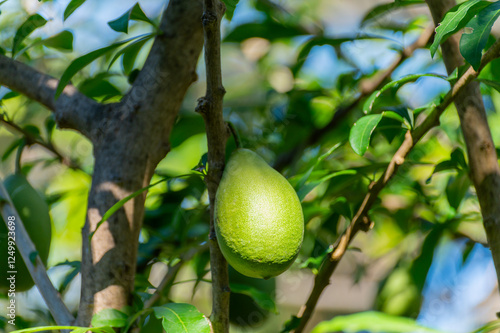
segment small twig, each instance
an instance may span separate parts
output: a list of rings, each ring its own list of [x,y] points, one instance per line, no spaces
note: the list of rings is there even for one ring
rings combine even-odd
[[[332,131],[339,126],[348,114],[365,98],[381,87],[386,80],[389,79],[393,72],[407,59],[412,56],[415,50],[426,46],[431,38],[434,31],[434,27],[429,25],[415,42],[403,50],[398,58],[386,69],[381,71],[371,78],[362,80],[359,85],[360,93],[355,99],[346,105],[341,106],[336,110],[332,119],[325,127],[314,131],[303,141],[302,147],[296,147],[278,157],[274,167],[275,169],[280,170],[294,161],[298,155],[300,155],[305,147],[312,146],[321,140],[324,136]]]
[[[54,146],[51,142],[46,142],[36,137],[13,122],[4,118],[5,117],[0,117],[0,123],[4,124],[6,128],[16,132],[22,135],[26,140],[26,145],[32,145],[36,144],[41,146],[55,155],[58,160],[63,164],[67,166],[72,169],[75,169],[83,171],[82,167],[70,159],[62,155]]]
[[[46,269],[39,255],[37,253],[34,264],[30,258],[31,254],[36,253],[36,249],[27,232],[22,221],[12,203],[11,199],[2,183],[0,181],[0,211],[7,228],[9,228],[9,222],[14,222],[15,230],[15,244],[28,270],[52,315],[58,325],[72,325],[75,319],[63,302],[59,293],[52,284],[46,272]]]
[[[225,92],[222,82],[221,60],[220,47],[221,42],[220,23],[225,10],[224,4],[218,0],[203,0],[204,10],[202,19],[204,34],[204,41],[207,86],[205,97],[200,99],[197,110],[204,118],[207,134],[208,156],[208,170],[205,179],[208,191],[210,204],[210,237],[209,241],[212,282],[212,311],[211,318],[213,333],[229,333],[229,299],[230,293],[227,263],[218,245],[215,230],[215,199],[218,186],[222,176],[225,164],[225,154],[226,142],[229,134],[223,118],[223,99]]]
[[[168,271],[167,273],[158,286],[154,294],[144,304],[144,309],[152,307],[161,297],[164,294],[168,296],[169,291],[171,287],[174,283],[175,278],[183,264],[191,259],[198,253],[202,252],[208,248],[208,243],[205,243],[197,247],[191,249],[187,252],[180,256],[179,261],[175,265],[171,266],[169,265]]]
[[[354,238],[358,231],[365,229],[371,225],[371,223],[368,217],[368,213],[382,189],[386,186],[410,152],[420,139],[431,129],[439,124],[439,117],[469,83],[475,79],[484,66],[496,58],[500,56],[500,39],[484,55],[478,73],[471,67],[461,76],[444,98],[440,104],[433,108],[431,112],[419,126],[412,132],[408,131],[402,144],[392,158],[384,173],[378,180],[370,185],[369,190],[357,212],[346,230],[332,246],[333,250],[330,254],[323,262],[315,279],[314,286],[306,303],[300,310],[297,316],[300,320],[299,325],[292,333],[299,333],[303,332],[323,291],[330,282],[330,278],[345,253],[348,246]]]

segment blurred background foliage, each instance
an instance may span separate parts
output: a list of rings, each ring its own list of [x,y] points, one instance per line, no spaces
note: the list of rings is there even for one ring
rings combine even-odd
[[[348,141],[350,129],[363,114],[363,103],[374,89],[409,74],[433,73],[447,75],[439,53],[432,59],[426,43],[410,54],[404,53],[432,24],[426,5],[419,1],[400,1],[400,5],[381,1],[279,0],[241,0],[223,22],[222,64],[226,91],[224,116],[239,132],[244,146],[255,151],[287,177],[302,199],[306,225],[305,241],[298,259],[290,271],[271,281],[254,281],[231,274],[233,290],[231,312],[235,332],[277,332],[306,299],[319,265],[360,204],[371,181],[379,176],[402,141],[407,125],[385,116],[373,134],[370,146],[362,157],[355,153]],[[312,324],[340,315],[375,309],[391,315],[415,318],[423,325],[451,332],[468,332],[495,318],[495,310],[500,304],[495,275],[475,194],[467,175],[465,147],[454,107],[450,107],[441,118],[441,123],[419,143],[388,187],[384,189],[371,212],[374,229],[358,236],[322,298]],[[76,312],[79,294],[80,231],[85,219],[87,197],[93,169],[92,145],[76,132],[56,130],[51,113],[42,106],[2,87],[0,91],[2,122],[0,129],[0,174],[4,177],[14,172],[17,150],[22,149],[21,170],[49,203],[53,226],[52,246],[49,259],[49,274],[72,310]],[[203,181],[195,176],[174,178],[149,189],[143,228],[141,233],[136,284],[136,305],[138,309],[166,274],[173,274],[161,301],[189,302],[206,314],[210,313],[210,282],[208,249],[203,245],[208,233],[208,197]],[[39,1],[9,0],[0,5],[0,51],[59,79],[70,62],[83,55],[125,39],[154,32],[166,1],[145,0],[138,3],[150,21],[130,20],[127,33],[115,31],[108,24],[136,5],[134,0],[110,1],[87,1],[63,22],[68,0]],[[85,95],[105,103],[119,102],[143,64],[154,39],[146,38],[116,47],[82,68],[71,80]],[[172,150],[160,164],[152,181],[187,174],[199,164],[207,150],[203,119],[194,110],[198,98],[204,94],[204,64],[200,58],[197,81],[189,90],[171,137]],[[451,87],[447,81],[432,77],[423,77],[397,91],[390,91],[380,99],[380,109],[419,113],[421,107],[438,100]],[[22,307],[17,329],[51,323],[51,318],[35,288],[18,296]],[[481,86],[495,144],[500,147],[500,93],[488,86]],[[15,38],[20,26],[36,13],[48,21],[23,39]],[[496,59],[481,73],[482,78],[500,81],[500,62]],[[161,328],[152,316],[141,319],[142,332],[161,332]],[[227,147],[228,155],[236,146],[231,138]],[[380,75],[387,75],[383,82],[376,82]],[[5,317],[0,326],[6,329]]]

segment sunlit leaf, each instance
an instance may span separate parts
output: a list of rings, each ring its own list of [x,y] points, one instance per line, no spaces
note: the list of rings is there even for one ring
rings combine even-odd
[[[95,327],[103,326],[118,327],[123,327],[127,325],[128,319],[128,315],[125,313],[115,309],[105,309],[93,315],[91,323]]]
[[[436,29],[436,34],[433,42],[430,48],[431,56],[433,57],[439,46],[444,41],[450,36],[462,29],[480,10],[491,3],[487,1],[472,0],[466,1],[450,9],[446,14],[442,21]]]
[[[349,141],[353,150],[360,156],[364,155],[369,146],[371,136],[373,132],[379,123],[382,118],[383,114],[377,114],[373,115],[368,115],[361,118],[355,123],[351,129],[349,136]]]
[[[448,78],[442,75],[429,73],[424,74],[413,74],[405,76],[397,80],[392,81],[379,90],[376,91],[368,98],[364,104],[363,109],[364,113],[370,113],[372,110],[378,98],[385,92],[391,89],[396,89],[396,90],[400,88],[407,83],[414,82],[423,77],[432,77],[439,78],[445,80]]]
[[[197,307],[190,304],[178,303],[170,303],[163,306],[153,308],[155,316],[159,319],[162,319],[162,323],[163,327],[166,332],[187,333],[195,332],[200,333],[210,333],[210,326],[207,318],[195,308]]]
[[[460,52],[467,62],[471,64],[473,68],[477,71],[480,65],[482,56],[482,51],[486,45],[493,25],[500,15],[500,2],[494,2],[477,13],[466,26],[466,28],[460,40]]]
[[[442,333],[442,331],[431,329],[418,324],[414,319],[388,315],[380,312],[364,312],[355,314],[343,316],[338,316],[329,321],[323,322],[317,325],[310,333],[327,333],[340,331],[348,333],[351,333],[364,331],[374,333],[406,333],[410,332],[417,333]]]

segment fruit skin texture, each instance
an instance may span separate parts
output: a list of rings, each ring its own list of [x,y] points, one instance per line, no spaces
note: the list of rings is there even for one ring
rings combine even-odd
[[[50,248],[51,238],[51,223],[48,205],[40,195],[29,183],[24,176],[15,174],[10,176],[4,180],[4,185],[20,217],[44,264],[47,263]],[[7,260],[8,242],[7,236],[8,230],[1,216],[0,217],[0,257],[0,291],[9,289],[9,283],[6,278],[10,276]],[[34,283],[24,262],[18,249],[16,247],[16,292],[29,290],[34,284]]]
[[[297,256],[302,243],[304,230],[304,221],[301,204],[294,189],[282,175],[272,168],[258,154],[246,149],[237,149],[231,156],[226,166],[216,195],[215,212],[215,225],[218,243],[225,258],[237,271],[246,276],[266,279],[280,274],[290,267]]]

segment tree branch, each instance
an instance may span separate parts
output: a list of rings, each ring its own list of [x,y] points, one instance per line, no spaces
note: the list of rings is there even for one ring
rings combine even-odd
[[[462,132],[465,140],[470,168],[470,176],[476,190],[488,240],[497,272],[497,278],[500,284],[500,169],[497,155],[488,123],[485,109],[480,91],[478,82],[474,82],[458,95],[455,103],[460,120]],[[457,35],[446,40],[442,45],[443,60],[449,73],[464,63],[459,51],[459,40]],[[454,0],[426,0],[436,25],[440,22],[448,10],[457,4]]]
[[[311,146],[317,143],[327,134],[337,128],[345,118],[365,97],[369,96],[378,89],[380,89],[383,84],[404,61],[412,56],[415,50],[425,47],[428,43],[434,31],[433,26],[428,26],[415,42],[403,50],[397,59],[386,69],[381,71],[371,78],[362,80],[359,86],[361,92],[353,101],[346,105],[341,106],[336,110],[332,119],[325,127],[312,132],[304,141],[301,147],[296,147],[278,157],[274,166],[275,169],[280,170],[291,163],[296,160],[305,147]]]
[[[175,265],[171,266],[169,264],[167,273],[162,280],[154,293],[144,304],[144,309],[152,307],[156,302],[160,300],[163,293],[167,296],[174,281],[181,267],[188,261],[192,259],[195,255],[208,248],[207,243],[205,243],[197,247],[193,248],[186,252],[181,255],[178,261]]]
[[[205,97],[199,99],[197,110],[204,117],[207,135],[208,153],[208,173],[205,179],[208,190],[210,202],[210,238],[209,243],[212,280],[212,312],[211,319],[214,333],[227,333],[229,329],[229,298],[230,294],[227,263],[221,252],[217,242],[215,230],[215,216],[214,212],[216,192],[223,173],[225,162],[225,148],[229,132],[223,119],[223,99],[225,92],[222,82],[220,44],[221,46],[220,23],[226,7],[218,0],[204,0],[204,12],[202,20],[203,24],[205,41],[205,56],[207,88]]]
[[[11,121],[8,120],[3,117],[0,117],[0,123],[3,123],[7,128],[15,131],[24,136],[27,142],[27,145],[37,144],[54,154],[59,161],[70,168],[79,170],[83,171],[80,165],[79,165],[70,159],[62,155],[54,146],[51,142],[46,142],[41,140]]]
[[[53,317],[58,325],[72,325],[75,319],[63,302],[59,293],[52,284],[46,272],[46,269],[39,255],[37,253],[34,264],[30,259],[31,253],[36,253],[36,249],[28,234],[18,213],[15,209],[10,197],[2,183],[0,181],[0,211],[8,230],[12,230],[9,226],[9,221],[14,222],[15,240],[15,245],[20,253],[26,266],[28,269]],[[4,257],[6,254],[2,254]]]
[[[415,128],[413,132],[408,131],[405,136],[405,139],[397,151],[393,156],[388,166],[381,177],[370,185],[369,190],[362,203],[350,224],[344,232],[332,246],[333,251],[325,258],[315,279],[314,286],[306,303],[300,310],[297,316],[299,319],[299,325],[292,333],[299,333],[303,332],[323,291],[329,285],[331,276],[345,253],[348,246],[360,230],[365,231],[369,230],[373,224],[368,217],[368,213],[382,189],[385,187],[403,163],[405,159],[413,148],[424,135],[432,128],[439,125],[439,118],[446,108],[466,90],[468,86],[478,75],[485,65],[500,56],[500,41],[497,41],[488,51],[483,57],[478,73],[473,68],[469,68],[458,80],[444,98],[442,103],[433,108],[431,112],[419,126]]]
[[[60,97],[56,100],[54,97],[59,81],[51,76],[40,72],[20,62],[0,54],[0,84],[20,93],[35,101],[39,102],[50,110],[55,113],[55,117],[59,127],[73,129],[78,131],[90,139],[90,133],[95,119],[99,118],[101,110],[100,104],[93,100],[78,92],[74,86],[70,85],[66,86]]]

